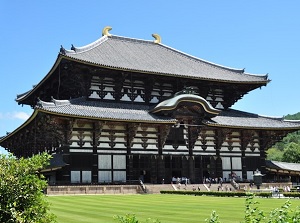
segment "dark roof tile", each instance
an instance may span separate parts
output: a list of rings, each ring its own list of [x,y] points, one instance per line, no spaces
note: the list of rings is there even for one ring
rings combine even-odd
[[[222,66],[197,58],[187,54],[164,45],[155,43],[153,41],[139,40],[125,37],[113,36],[115,35],[109,37],[105,36],[86,46],[82,47],[76,47],[76,50],[66,50],[64,55],[68,57],[87,62],[108,67],[148,73],[164,74],[185,77],[210,80],[214,80],[230,82],[264,83],[264,84],[268,82],[266,75],[253,75],[245,73],[243,69],[235,69]]]
[[[156,115],[149,113],[150,107],[145,105],[123,103],[105,102],[93,100],[87,100],[84,98],[76,98],[78,99],[64,100],[53,100],[53,102],[48,102],[40,101],[37,106],[37,109],[48,112],[63,115],[68,115],[89,118],[94,118],[125,121],[126,120],[130,121],[143,122],[167,122],[172,123],[176,122],[176,120],[166,117]]]
[[[229,110],[223,111],[217,116],[213,118],[212,117],[212,121],[207,121],[206,124],[213,126],[233,127],[235,128],[239,127],[244,128],[271,129],[300,129],[300,121],[293,121],[285,120],[282,118],[278,118],[263,116],[256,114],[230,109]]]

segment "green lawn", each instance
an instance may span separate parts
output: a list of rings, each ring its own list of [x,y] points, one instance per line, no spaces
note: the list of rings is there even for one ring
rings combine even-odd
[[[51,204],[51,210],[57,217],[58,223],[98,223],[102,222],[108,223],[113,222],[118,223],[112,217],[116,215],[123,216],[127,214],[135,214],[138,220],[145,222],[146,218],[158,219],[163,223],[172,223],[181,222],[196,223],[204,222],[211,214],[212,210],[216,210],[222,223],[231,223],[243,221],[245,206],[245,198],[232,198],[201,196],[175,195],[166,195],[154,194],[152,195],[89,195],[67,196],[49,196],[48,198]],[[259,202],[260,209],[267,213],[271,210],[280,207],[288,199],[256,198],[254,199]],[[292,199],[292,209],[300,205],[300,199]]]

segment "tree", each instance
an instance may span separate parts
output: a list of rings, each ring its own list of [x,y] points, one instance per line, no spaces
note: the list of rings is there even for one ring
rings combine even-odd
[[[0,155],[0,222],[13,223],[44,223],[55,222],[54,215],[49,213],[49,205],[43,192],[47,185],[47,183],[40,171],[49,164],[50,155],[45,153],[40,155],[36,155],[30,158],[22,158],[18,159],[10,155]]]
[[[286,162],[295,163],[300,163],[300,145],[293,142],[292,142],[287,145],[287,146],[284,150],[283,154],[282,161]]]
[[[284,152],[276,148],[271,148],[267,150],[267,159],[269,160],[278,161],[282,161],[283,153]]]

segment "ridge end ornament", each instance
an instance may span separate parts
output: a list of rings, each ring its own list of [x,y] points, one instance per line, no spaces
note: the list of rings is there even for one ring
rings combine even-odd
[[[154,43],[161,43],[161,39],[160,35],[156,34],[152,34],[152,38],[153,36],[155,38]]]
[[[107,26],[103,28],[102,32],[102,36],[110,36],[112,35],[108,32],[113,29],[111,28],[113,27]]]

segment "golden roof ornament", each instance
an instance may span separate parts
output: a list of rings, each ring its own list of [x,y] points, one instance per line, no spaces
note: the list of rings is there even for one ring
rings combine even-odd
[[[153,37],[155,38],[154,43],[161,43],[161,39],[160,35],[156,34],[152,34]]]
[[[107,26],[103,28],[102,32],[102,36],[106,36],[104,35],[108,36],[110,36],[112,35],[108,32],[113,29],[111,28],[113,27]]]

